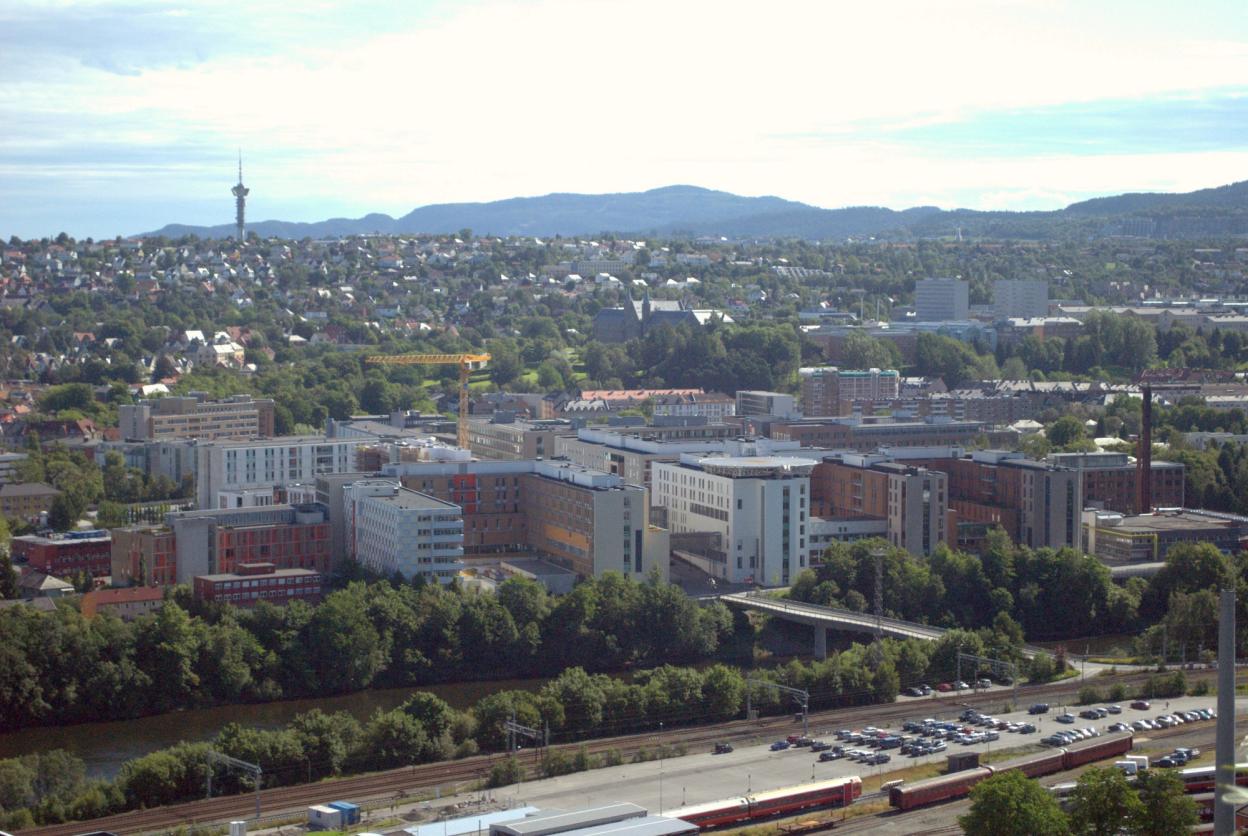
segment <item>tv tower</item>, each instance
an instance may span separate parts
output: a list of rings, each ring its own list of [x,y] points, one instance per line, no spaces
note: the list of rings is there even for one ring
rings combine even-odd
[[[241,154],[241,148],[239,154],[239,182],[230,190],[236,199],[236,240],[241,244],[245,242],[244,234],[245,216],[245,201],[250,189],[243,185]]]

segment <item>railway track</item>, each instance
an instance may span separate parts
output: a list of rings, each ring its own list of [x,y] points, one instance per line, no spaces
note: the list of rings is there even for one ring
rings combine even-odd
[[[484,778],[502,755],[489,755],[422,765],[381,772],[262,790],[260,796],[263,815],[302,812],[303,807],[333,799],[348,799],[356,803],[411,796],[438,787],[452,794]],[[82,822],[43,826],[20,831],[31,836],[71,836],[89,831],[108,831],[122,835],[157,832],[193,823],[208,824],[255,817],[255,794],[242,794],[201,800],[113,815]],[[752,721],[740,720],[716,725],[643,732],[550,747],[572,754],[584,746],[591,755],[617,749],[626,759],[637,751],[661,745],[680,745],[690,749],[708,747],[719,741],[739,741],[784,736],[795,729],[791,714]],[[999,705],[1011,698],[1008,692],[939,696],[887,704],[865,705],[813,713],[808,717],[812,731],[949,713],[967,707]],[[1084,682],[1075,680],[1021,688],[1018,695],[1032,702],[1075,694]],[[1145,680],[1151,674],[1143,672],[1118,676],[1113,682],[1127,684]],[[531,770],[539,756],[530,749],[520,754],[522,765]],[[1216,671],[1194,671],[1188,680],[1213,679]]]
[[[852,833],[882,831],[888,834],[901,833],[929,836],[943,836],[962,833],[962,829],[956,823],[956,817],[966,812],[971,804],[965,798],[904,812],[892,809],[871,815],[865,815],[836,822],[835,829],[838,833]],[[1214,720],[1146,732],[1146,737],[1137,732],[1136,743],[1147,747],[1151,742],[1179,738],[1183,744],[1213,747]],[[1088,768],[1100,764],[1089,764],[1078,768],[1038,778],[1046,786],[1074,780]],[[1238,738],[1248,727],[1248,720],[1237,722],[1236,733]],[[1199,737],[1203,731],[1207,735]]]

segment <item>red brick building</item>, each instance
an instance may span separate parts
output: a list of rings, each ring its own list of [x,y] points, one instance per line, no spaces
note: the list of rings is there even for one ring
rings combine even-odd
[[[194,595],[199,600],[219,602],[241,607],[250,607],[261,601],[279,605],[295,600],[319,601],[322,593],[322,574],[305,569],[278,569],[271,563],[250,563],[238,565],[239,572],[196,576],[193,585]]]
[[[176,584],[176,536],[168,526],[129,526],[112,530],[112,576],[114,585],[137,585],[149,587],[169,586]]]
[[[258,563],[271,563],[282,569],[306,569],[323,574],[329,571],[331,530],[329,522],[309,523],[292,522],[238,526],[220,525],[216,527],[216,570],[220,573],[235,572],[240,565]]]
[[[156,611],[164,605],[164,594],[162,590],[151,588],[137,588],[119,589],[111,588],[89,592],[82,597],[80,608],[83,616],[90,618],[103,613],[110,613],[125,621],[131,620],[147,613]]]
[[[108,576],[111,571],[111,537],[108,531],[93,530],[89,531],[78,531],[48,536],[28,535],[11,538],[11,553],[14,560],[27,563],[36,570],[58,578],[70,577],[85,572],[93,577]]]

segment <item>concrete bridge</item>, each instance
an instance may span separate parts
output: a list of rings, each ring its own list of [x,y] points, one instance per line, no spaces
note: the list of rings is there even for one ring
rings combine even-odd
[[[789,621],[810,625],[814,630],[814,657],[821,659],[826,658],[827,633],[829,629],[875,635],[877,618],[871,614],[776,598],[760,592],[744,592],[721,596],[720,600],[728,605],[763,612]],[[879,623],[881,633],[889,638],[937,640],[945,633],[945,629],[891,618],[880,618]]]

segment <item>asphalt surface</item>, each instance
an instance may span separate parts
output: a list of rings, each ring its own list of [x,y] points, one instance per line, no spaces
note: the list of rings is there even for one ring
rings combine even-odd
[[[492,790],[483,806],[481,793],[444,799],[440,805],[462,804],[466,810],[530,805],[545,809],[573,810],[624,801],[639,804],[652,812],[679,817],[681,807],[848,774],[888,781],[887,773],[925,763],[944,763],[948,753],[965,751],[996,752],[1039,743],[1041,738],[1059,729],[1094,727],[1101,731],[1113,722],[1155,718],[1160,714],[1199,707],[1215,708],[1214,697],[1154,701],[1149,711],[1139,711],[1122,702],[1122,713],[1097,721],[1079,719],[1073,726],[1056,722],[1059,706],[1052,706],[1048,715],[1030,716],[1024,711],[991,715],[1009,721],[1032,721],[1038,726],[1037,734],[1000,733],[999,741],[968,746],[949,742],[947,751],[914,759],[891,750],[891,762],[880,766],[868,766],[844,760],[818,763],[818,755],[806,748],[771,751],[772,739],[736,745],[733,753],[717,755],[702,751],[675,758],[589,771]],[[909,815],[877,819],[881,833],[915,833],[918,820]],[[958,805],[947,805],[923,812],[923,827],[930,815],[932,827],[947,827],[957,814],[948,811]],[[1202,750],[1212,745],[1212,723],[1193,727],[1191,738],[1209,741],[1199,745]],[[955,719],[962,707],[952,705],[940,714],[916,714],[910,719]],[[835,728],[812,728],[812,737],[835,743]],[[1147,751],[1158,748],[1149,743],[1148,732],[1137,733],[1136,750]],[[1168,751],[1186,738],[1168,737],[1158,743]],[[890,730],[900,731],[900,723],[893,723]],[[1248,701],[1240,700],[1241,705],[1248,709]]]

